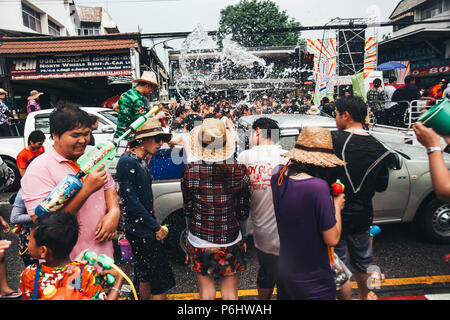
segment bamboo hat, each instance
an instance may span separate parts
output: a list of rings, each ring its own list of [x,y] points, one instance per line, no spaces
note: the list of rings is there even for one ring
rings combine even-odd
[[[190,148],[195,157],[206,161],[215,162],[223,161],[231,157],[235,151],[235,139],[229,130],[227,130],[224,123],[218,119],[212,118],[208,118],[203,120],[202,124],[191,130],[190,135]]]
[[[36,90],[32,90],[31,92],[30,90],[30,97],[29,95],[28,100],[36,99],[39,98],[40,95],[45,94],[42,92],[40,92]]]
[[[297,139],[296,145],[288,152],[281,155],[292,160],[303,163],[310,164],[322,167],[333,167],[346,165],[346,163],[337,157],[334,152],[331,134],[329,129],[318,127],[310,127],[306,126],[302,130]]]
[[[134,79],[132,82],[136,83],[137,82],[145,82],[153,85],[159,87],[161,87],[162,86],[158,84],[156,73],[152,71],[144,71],[142,74],[141,78]]]
[[[162,135],[163,137],[164,142],[169,142],[172,136],[172,134],[164,132],[161,126],[161,124],[159,120],[155,118],[148,118],[145,123],[137,129],[136,133],[133,139],[132,139],[128,142],[130,143],[139,139],[156,136],[158,135]]]

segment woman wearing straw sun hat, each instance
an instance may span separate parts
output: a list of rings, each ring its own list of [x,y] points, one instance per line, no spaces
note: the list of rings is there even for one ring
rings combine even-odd
[[[30,90],[30,95],[28,98],[27,108],[27,112],[28,114],[32,112],[41,110],[41,108],[38,102],[41,95],[45,93],[41,92],[40,92],[36,90],[32,90],[31,92]]]
[[[188,225],[187,258],[196,274],[199,286],[200,299],[216,299],[215,279],[221,279],[222,299],[228,300],[232,299],[237,300],[237,272],[245,269],[244,253],[246,249],[246,221],[249,215],[250,203],[250,181],[245,165],[235,163],[233,157],[235,150],[235,140],[220,119],[208,118],[203,121],[202,125],[195,127],[190,133],[190,150],[194,156],[201,160],[187,164],[181,180],[181,187],[183,195],[185,213]]]
[[[319,299],[334,300],[336,296],[336,290],[333,273],[330,267],[328,252],[328,246],[332,247],[338,243],[341,231],[341,223],[340,212],[345,202],[343,193],[332,200],[328,183],[320,178],[322,169],[346,164],[334,155],[331,133],[328,129],[313,127],[304,127],[298,137],[295,147],[283,155],[290,160],[285,166],[279,166],[275,169],[271,179],[274,206],[280,240],[278,299]]]

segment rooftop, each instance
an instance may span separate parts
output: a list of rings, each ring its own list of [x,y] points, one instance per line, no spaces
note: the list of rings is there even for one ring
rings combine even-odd
[[[393,12],[391,14],[389,18],[391,20],[413,9],[423,3],[427,1],[428,0],[401,0],[397,5]]]
[[[122,37],[101,36],[67,37],[30,37],[0,38],[0,56],[9,56],[37,54],[43,55],[50,54],[70,52],[70,53],[91,51],[111,51],[126,50],[132,48],[138,48],[138,34],[120,34]]]

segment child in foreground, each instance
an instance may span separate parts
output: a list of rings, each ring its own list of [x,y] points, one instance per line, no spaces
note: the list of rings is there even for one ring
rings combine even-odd
[[[51,300],[83,300],[88,299],[117,300],[124,278],[114,271],[106,271],[117,277],[114,285],[107,295],[102,286],[102,275],[98,273],[95,267],[85,263],[76,261],[71,261],[69,255],[78,240],[79,227],[76,217],[68,212],[56,211],[37,218],[31,229],[28,249],[30,254],[33,258],[46,261],[38,265],[33,264],[25,268],[20,278],[20,287],[23,293],[22,300]]]

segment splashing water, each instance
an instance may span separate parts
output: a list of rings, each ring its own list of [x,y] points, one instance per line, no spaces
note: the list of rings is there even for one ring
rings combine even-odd
[[[239,89],[243,94],[243,98],[235,104],[235,107],[251,102],[254,91],[254,82],[268,80],[273,78],[275,69],[273,63],[267,65],[265,60],[254,55],[245,48],[232,40],[232,35],[228,35],[222,40],[223,48],[221,49],[214,47],[206,31],[204,31],[202,26],[197,26],[191,34],[186,38],[180,51],[179,64],[180,75],[175,85],[178,96],[189,105],[193,102],[195,96],[214,82],[229,83],[233,80],[243,80],[239,82]],[[279,69],[276,78],[281,79],[289,78],[293,72],[300,71],[295,68],[289,67],[281,71]],[[275,91],[281,89],[282,81],[270,83]],[[261,95],[261,90],[255,94]]]

